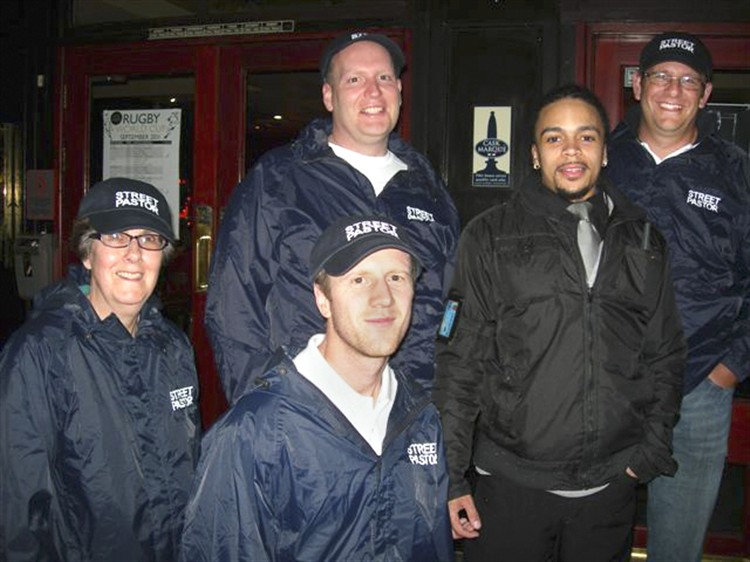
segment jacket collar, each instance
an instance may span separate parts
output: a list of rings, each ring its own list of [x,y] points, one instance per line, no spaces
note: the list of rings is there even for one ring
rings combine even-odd
[[[578,221],[576,217],[567,211],[568,202],[548,189],[542,184],[539,172],[534,172],[526,178],[520,190],[520,195],[529,212],[573,223]],[[610,222],[616,219],[624,219],[628,220],[645,219],[645,212],[639,207],[630,202],[625,196],[608,178],[604,169],[599,177],[597,188],[605,193],[613,202],[614,208],[610,216]]]
[[[292,148],[303,160],[311,160],[323,157],[330,157],[335,156],[327,141],[332,131],[332,118],[316,118],[303,128],[293,143]],[[389,136],[388,149],[401,159],[411,168],[418,165],[414,157],[414,151],[394,130]]]
[[[119,339],[131,339],[131,335],[114,314],[102,320],[97,315],[86,294],[90,280],[90,273],[82,264],[78,263],[69,266],[66,278],[44,289],[35,297],[31,317],[37,316],[43,313],[62,314],[73,314],[87,331],[108,333]],[[144,304],[140,314],[137,334],[148,334],[153,326],[163,321],[160,311],[161,305],[160,299],[153,293],[150,298]]]
[[[312,411],[314,415],[325,420],[339,433],[346,432],[340,426],[337,410],[321,393],[311,391],[314,386],[295,369],[293,358],[299,350],[280,347],[268,362],[265,374],[258,378],[252,386],[254,390],[261,389],[288,398],[302,408]],[[420,384],[398,371],[394,370],[398,385],[393,407],[390,414],[384,446],[405,427],[430,403],[429,395]]]

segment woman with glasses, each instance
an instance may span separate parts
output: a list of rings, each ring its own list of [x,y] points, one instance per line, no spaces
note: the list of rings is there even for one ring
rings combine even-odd
[[[170,560],[176,558],[186,501],[199,450],[198,384],[192,348],[185,334],[161,315],[154,293],[160,270],[173,252],[175,239],[170,209],[163,194],[149,183],[114,177],[94,185],[82,200],[72,234],[72,247],[81,262],[70,267],[68,277],[38,294],[30,320],[12,336],[0,357],[0,560]]]

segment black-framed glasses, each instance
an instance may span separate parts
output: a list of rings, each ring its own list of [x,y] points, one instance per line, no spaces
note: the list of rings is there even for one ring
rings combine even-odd
[[[160,234],[152,233],[146,233],[134,236],[124,232],[118,232],[109,234],[95,233],[89,237],[98,240],[107,247],[121,249],[128,248],[134,238],[141,249],[152,251],[163,250],[168,244],[168,240]]]
[[[669,86],[676,79],[683,89],[691,91],[695,91],[699,90],[705,85],[701,78],[691,75],[675,76],[663,71],[656,71],[652,72],[648,71],[643,73],[643,76],[652,84],[660,88]]]

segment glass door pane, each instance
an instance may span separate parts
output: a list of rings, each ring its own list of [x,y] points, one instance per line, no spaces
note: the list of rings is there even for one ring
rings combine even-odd
[[[178,209],[172,208],[172,213],[179,215],[178,250],[173,259],[163,271],[157,291],[164,307],[163,313],[189,334],[192,320],[191,303],[191,259],[192,237],[190,217],[190,208],[192,188],[194,100],[195,85],[193,76],[109,76],[91,77],[90,148],[89,177],[91,186],[103,178],[104,156],[104,111],[172,109],[181,109],[179,155],[179,184]]]
[[[314,118],[329,115],[322,102],[320,73],[316,71],[248,73],[247,84],[247,118],[245,163],[248,169],[263,154],[273,148],[290,142]]]

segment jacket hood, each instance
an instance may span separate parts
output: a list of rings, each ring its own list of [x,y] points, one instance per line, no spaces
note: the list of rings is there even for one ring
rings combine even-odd
[[[282,345],[269,360],[266,365],[266,374],[257,378],[247,394],[256,389],[261,389],[266,392],[280,396],[297,404],[298,408],[320,415],[329,402],[320,395],[320,401],[317,393],[310,395],[309,388],[304,385],[294,384],[289,384],[288,377],[292,376],[303,378],[298,372],[293,362],[293,358],[299,350],[294,350]],[[387,439],[391,436],[391,428],[403,425],[404,420],[398,420],[396,412],[411,412],[411,415],[416,415],[426,406],[430,403],[430,397],[426,390],[417,382],[394,369],[394,373],[398,384],[398,389],[391,418],[389,418],[389,427]]]
[[[72,313],[82,316],[85,323],[92,325],[101,322],[87,297],[90,283],[90,271],[78,263],[69,266],[66,278],[43,289],[34,297],[32,309],[29,315],[31,319],[36,318],[44,314],[63,315],[68,316]],[[139,331],[147,325],[153,322],[158,322],[162,320],[160,310],[162,306],[159,298],[154,292],[142,306],[139,324]]]
[[[63,309],[69,309],[86,310],[91,308],[85,293],[90,282],[90,272],[80,264],[69,265],[67,277],[60,281],[47,286],[34,296],[32,309],[30,313],[30,318],[35,318],[41,314]]]

